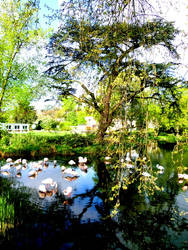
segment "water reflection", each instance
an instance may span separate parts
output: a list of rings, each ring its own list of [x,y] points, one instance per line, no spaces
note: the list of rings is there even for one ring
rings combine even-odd
[[[93,162],[78,162],[78,159],[57,159],[54,164],[54,160],[41,161],[28,161],[23,168],[23,162],[16,165],[22,165],[21,169],[12,166],[8,169],[2,168],[0,180],[0,196],[1,208],[0,212],[1,230],[0,234],[1,250],[10,247],[14,249],[40,248],[65,249],[176,249],[187,249],[188,243],[188,191],[183,189],[186,183],[186,178],[181,184],[178,180],[180,169],[175,165],[170,150],[158,150],[150,156],[153,165],[148,169],[143,170],[156,178],[155,183],[161,189],[155,189],[153,193],[145,192],[139,192],[138,188],[141,182],[146,183],[150,176],[137,173],[133,171],[134,181],[131,181],[126,189],[118,185],[119,177],[124,178],[126,175],[113,167],[113,163],[109,157],[102,162],[97,159]],[[108,216],[112,213],[118,200],[118,214],[112,217]],[[29,178],[30,171],[37,171],[36,177]],[[69,160],[73,160],[76,164],[70,165]],[[4,177],[3,171],[11,173]],[[6,162],[2,162],[1,166],[7,166]],[[87,170],[81,167],[87,165]]]

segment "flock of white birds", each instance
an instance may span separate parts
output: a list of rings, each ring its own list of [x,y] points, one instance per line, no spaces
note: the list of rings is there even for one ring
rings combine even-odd
[[[131,150],[133,151],[127,153],[125,158],[121,158],[120,161],[123,167],[124,166],[128,172],[128,174],[131,174],[137,170],[135,162],[139,159],[139,155],[135,150]],[[178,173],[178,182],[179,184],[183,184],[182,189],[183,191],[187,191],[188,189],[188,174],[182,173]],[[146,179],[144,180],[146,180],[152,177],[152,174],[147,171],[148,167],[147,165],[143,165],[143,170],[145,170],[139,173]],[[165,170],[165,169],[162,165],[156,164],[157,165],[153,168],[156,168],[156,173],[159,174],[163,174]],[[108,156],[106,157],[105,158],[105,164],[110,164],[112,159]],[[142,160],[145,161],[147,160],[145,156]]]
[[[14,161],[10,158],[6,159],[6,164],[0,167],[0,174],[4,176],[10,176],[11,169],[14,169],[15,177],[21,177],[22,173],[22,170],[25,170],[29,168],[28,175],[29,178],[32,179],[36,178],[39,173],[44,169],[48,167],[49,159],[45,157],[44,159],[37,162],[32,162],[28,168],[28,161],[25,159],[18,159]],[[40,186],[39,184],[38,190],[40,198],[45,198],[47,194],[49,196],[57,192],[57,183],[51,178],[47,178],[42,180]],[[76,165],[76,161],[71,160],[67,163],[71,166],[70,167],[61,166],[61,171],[64,176],[64,179],[68,181],[72,181],[76,180],[79,176],[78,172],[72,167],[72,166]],[[140,157],[135,150],[130,153],[128,152],[125,158],[120,159],[120,162],[125,165],[126,169],[131,173],[135,170],[135,166],[134,162]],[[178,181],[180,184],[184,184],[182,188],[184,192],[188,190],[188,174],[184,174],[180,173],[182,174],[178,174]],[[86,164],[88,158],[79,156],[78,159],[78,166],[82,171],[87,172],[88,168]],[[69,198],[72,192],[72,187],[68,186],[63,190],[63,194]],[[157,173],[162,174],[164,173],[164,167],[158,164],[156,164]],[[149,178],[153,175],[147,171],[143,171],[142,174],[145,178]],[[108,155],[105,159],[105,164],[110,164],[112,159]],[[53,162],[54,166],[56,166],[57,162],[55,159]],[[145,160],[147,159],[142,159]]]
[[[7,159],[5,165],[1,166],[0,169],[0,175],[9,177],[13,169],[16,177],[21,177],[22,175],[22,171],[28,169],[29,169],[28,174],[28,178],[32,179],[36,178],[39,173],[43,171],[42,170],[47,168],[49,164],[49,159],[45,157],[44,159],[37,162],[33,162],[29,164],[27,160],[25,159],[21,159],[21,158],[14,161],[10,158]],[[41,183],[38,188],[39,196],[41,198],[45,198],[46,195],[51,196],[51,195],[56,193],[57,191],[57,182],[55,181],[51,178],[46,178],[41,181]],[[63,175],[65,175],[65,180],[70,181],[76,180],[79,176],[78,172],[74,169],[71,167],[76,164],[76,162],[72,160],[71,160],[67,163],[71,166],[70,167],[66,168],[65,166],[61,166],[61,170]],[[82,171],[87,172],[88,166],[87,168],[86,162],[87,164],[87,158],[85,157],[80,157],[82,156],[78,157],[78,166]],[[72,187],[68,185],[63,191],[64,195],[69,197],[71,195],[72,191]],[[53,162],[54,166],[56,166],[57,162],[55,159]]]

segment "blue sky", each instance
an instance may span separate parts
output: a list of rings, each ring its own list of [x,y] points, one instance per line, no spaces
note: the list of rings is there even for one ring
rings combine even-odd
[[[59,8],[58,1],[59,0],[40,0],[40,9],[39,16],[40,24],[41,24],[43,28],[48,27],[47,23],[46,25],[47,18],[45,18],[45,15],[51,15],[52,13],[52,11],[48,10],[47,6],[52,9],[57,10]],[[53,22],[54,27],[57,21],[55,22]]]

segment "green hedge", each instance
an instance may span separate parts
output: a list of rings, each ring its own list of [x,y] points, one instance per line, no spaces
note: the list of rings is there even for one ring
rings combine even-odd
[[[37,156],[55,154],[69,155],[78,153],[82,152],[86,149],[89,154],[90,149],[94,144],[95,136],[91,134],[86,135],[74,134],[67,134],[45,133],[42,132],[34,133],[31,132],[26,134],[11,134],[11,136],[4,138],[2,137],[0,141],[0,153],[1,157],[26,155],[33,156]]]

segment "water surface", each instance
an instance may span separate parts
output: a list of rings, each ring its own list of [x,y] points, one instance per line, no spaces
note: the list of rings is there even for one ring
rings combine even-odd
[[[156,184],[163,189],[157,190],[152,194],[147,193],[139,193],[137,189],[137,183],[132,183],[127,190],[121,190],[117,198],[120,204],[117,215],[110,216],[114,208],[114,200],[110,199],[112,187],[112,180],[107,176],[114,175],[109,165],[107,172],[102,170],[102,166],[98,166],[95,160],[89,160],[87,164],[88,167],[87,172],[81,170],[78,166],[78,158],[71,158],[77,163],[72,166],[67,162],[71,159],[59,158],[56,165],[54,167],[53,159],[49,159],[48,166],[43,166],[41,170],[34,179],[28,177],[30,171],[35,168],[35,164],[38,160],[28,161],[28,165],[26,169],[21,169],[21,176],[17,178],[15,167],[11,167],[9,176],[0,175],[0,200],[1,204],[0,215],[1,226],[0,239],[1,249],[5,249],[9,247],[13,249],[43,249],[51,247],[53,249],[171,249],[188,249],[188,192],[185,188],[187,181],[179,183],[178,174],[181,170],[180,165],[184,166],[183,171],[186,173],[185,167],[188,166],[188,157],[186,153],[183,157],[177,156],[172,158],[172,151],[161,149],[151,153],[152,166],[150,172],[157,177]],[[39,195],[39,186],[45,178],[52,178],[57,184],[57,192]],[[71,181],[66,179],[68,175],[62,172],[62,166],[74,169],[77,173],[78,177]],[[156,170],[156,163],[164,167],[164,171],[158,174]],[[65,195],[63,191],[69,186],[73,189],[69,196]],[[1,161],[1,167],[5,165],[5,162]]]

